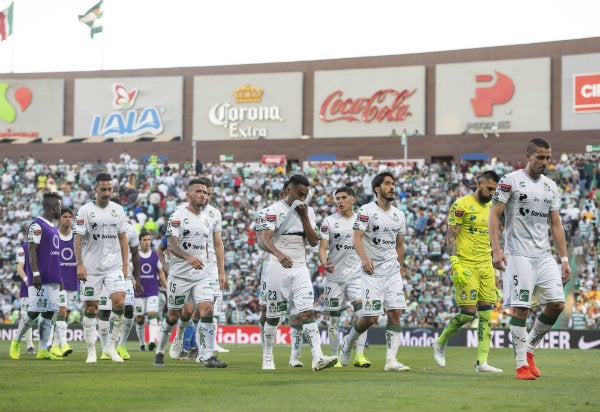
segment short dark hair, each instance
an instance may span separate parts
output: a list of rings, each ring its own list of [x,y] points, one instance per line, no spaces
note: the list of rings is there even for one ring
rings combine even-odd
[[[202,178],[197,178],[190,180],[187,186],[188,188],[188,189],[192,186],[196,184],[200,184],[206,186],[207,186],[205,180]]]
[[[288,181],[290,186],[294,186],[303,185],[309,187],[310,183],[307,177],[303,175],[299,174],[295,174],[290,177]]]
[[[103,181],[107,181],[111,182],[112,181],[112,177],[107,173],[99,173],[96,178],[96,183],[102,182]]]
[[[386,176],[387,177],[391,177],[395,184],[396,180],[394,176],[391,172],[382,172],[375,176],[372,181],[371,186],[372,184],[373,193],[375,193],[375,188],[380,186],[383,182]]]
[[[356,197],[356,195],[355,191],[351,188],[347,186],[342,186],[335,190],[334,195],[336,195],[339,193],[347,193],[348,195],[352,197]]]
[[[150,236],[152,235],[148,232],[144,230],[142,230],[139,235],[139,240],[141,241],[142,238],[146,236]]]
[[[477,181],[479,181],[483,179],[486,179],[494,181],[496,183],[498,183],[500,179],[499,175],[494,171],[492,170],[486,170],[478,176]]]
[[[527,146],[527,153],[529,154],[533,154],[536,150],[536,148],[539,148],[550,149],[550,143],[545,140],[541,138],[535,138],[530,140]]]
[[[61,216],[65,213],[71,213],[69,214],[74,215],[73,210],[71,207],[67,207],[65,206],[61,208]]]
[[[52,199],[62,200],[62,196],[60,195],[56,192],[47,192],[43,193],[42,205],[44,206],[49,205]]]
[[[206,187],[213,187],[211,179],[207,177],[199,177],[195,180],[201,180]]]

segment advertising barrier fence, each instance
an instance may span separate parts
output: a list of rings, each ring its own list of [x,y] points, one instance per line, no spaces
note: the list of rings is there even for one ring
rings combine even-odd
[[[600,349],[600,330],[550,330],[540,343],[538,347],[546,349]],[[260,344],[260,334],[258,325],[233,326],[229,325],[223,326],[219,325],[217,332],[217,343],[222,344]],[[435,328],[404,328],[401,335],[400,346],[425,347],[431,347],[434,341],[441,333],[443,329]],[[448,346],[458,346],[477,347],[477,329],[462,329],[449,341]],[[491,348],[512,347],[509,329],[493,329],[492,333]],[[375,327],[368,330],[368,344],[385,344],[385,327]],[[17,325],[0,325],[0,341],[8,341],[16,337]],[[277,344],[290,344],[290,326],[279,326],[275,342]],[[80,325],[71,325],[67,332],[67,340],[72,341],[83,341],[83,331]],[[321,328],[321,336],[323,345],[328,344],[327,328]],[[136,331],[132,331],[129,340],[137,341]],[[342,328],[340,335],[346,334],[350,328]],[[38,332],[34,329],[34,340],[37,340]]]

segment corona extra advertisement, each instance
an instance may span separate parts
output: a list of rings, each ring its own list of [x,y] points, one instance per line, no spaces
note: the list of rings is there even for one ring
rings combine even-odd
[[[300,138],[302,134],[302,121],[303,117],[302,106],[302,73],[273,73],[267,74],[232,75],[226,76],[194,76],[194,126],[193,135],[195,140],[251,140]]]

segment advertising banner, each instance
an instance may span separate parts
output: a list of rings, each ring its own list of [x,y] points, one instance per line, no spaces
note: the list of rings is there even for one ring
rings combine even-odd
[[[484,138],[490,136],[499,137],[501,133],[514,132],[549,131],[551,127],[551,97],[550,58],[528,59],[436,65],[436,134],[482,134]]]
[[[74,114],[74,138],[70,141],[101,142],[111,141],[116,142],[170,141],[181,139],[183,116],[183,77],[177,76],[159,77],[101,78],[91,79],[75,79]]]
[[[538,347],[544,349],[600,349],[600,330],[556,330],[552,329],[544,337]],[[217,343],[222,344],[255,344],[260,345],[260,330],[258,325],[219,325],[215,332]],[[443,330],[439,328],[424,328],[406,327],[402,329],[399,346],[422,347],[431,347]],[[448,346],[456,346],[477,347],[477,330],[463,328],[448,342]],[[491,348],[505,348],[512,347],[511,335],[509,329],[493,329],[490,344]],[[385,345],[386,341],[384,327],[373,327],[368,330],[368,343]],[[9,341],[15,338],[17,331],[17,325],[0,325],[0,341]],[[70,325],[67,332],[67,341],[84,341],[83,331],[81,325]],[[290,326],[278,326],[275,344],[290,344]],[[327,328],[320,327],[322,345],[328,345],[328,333]],[[340,339],[350,332],[350,328],[340,328]],[[137,336],[133,330],[129,337],[129,341],[138,341]],[[38,340],[38,331],[34,328],[33,333],[34,340]],[[175,328],[170,338],[172,342],[176,332]],[[148,339],[147,324],[144,338]]]
[[[423,135],[425,131],[425,66],[411,66],[373,69],[322,71],[315,72],[313,130],[314,138],[347,137],[367,137],[400,136],[404,133],[411,135]]]
[[[0,79],[0,143],[11,143],[15,144],[41,142],[46,138],[63,135],[64,111],[64,79]]]
[[[586,54],[582,55],[562,56],[562,79],[561,108],[562,130],[600,130],[600,54]]]
[[[220,140],[299,139],[302,135],[303,105],[303,74],[299,72],[292,73],[274,73],[258,74],[194,76],[194,94],[193,135],[194,140]]]

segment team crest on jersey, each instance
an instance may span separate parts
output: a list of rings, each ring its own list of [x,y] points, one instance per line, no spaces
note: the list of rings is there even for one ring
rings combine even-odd
[[[214,218],[214,213],[211,209],[209,212],[209,214],[208,212],[210,218]]]
[[[508,184],[502,183],[500,186],[500,190],[504,192],[510,192],[512,188],[512,186]]]
[[[322,225],[321,228],[321,232],[326,233],[327,233],[328,229],[328,226],[324,225]]]
[[[335,229],[339,228],[339,222],[335,222],[334,224],[334,228],[337,228]]]
[[[399,217],[395,212],[393,215],[393,221],[397,222],[399,221]]]
[[[454,214],[455,216],[461,218],[459,217],[463,217],[465,212],[463,211],[465,210],[455,210]]]
[[[111,211],[111,215],[112,217],[116,217],[117,215],[117,213],[115,209],[112,209]]]
[[[38,236],[42,234],[42,229],[40,228],[38,229],[33,229],[33,231],[32,231],[34,236]]]
[[[283,212],[279,214],[279,219],[284,219],[285,217],[285,212],[284,214]]]
[[[369,217],[368,215],[364,215],[360,214],[358,218],[361,222],[365,223],[369,222]]]
[[[90,212],[90,218],[95,218],[95,213],[94,212]]]
[[[266,217],[266,221],[271,222],[275,222],[277,218],[277,216],[273,214],[267,214]]]
[[[171,226],[174,227],[180,227],[181,223],[181,221],[179,220],[172,220],[170,223]]]
[[[76,225],[81,226],[83,226],[85,222],[84,219],[76,219]]]

